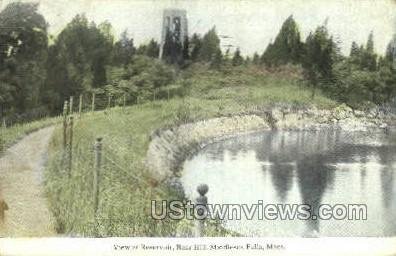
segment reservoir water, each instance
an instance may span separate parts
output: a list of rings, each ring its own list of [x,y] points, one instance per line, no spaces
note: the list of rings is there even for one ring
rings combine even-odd
[[[210,204],[231,204],[251,206],[255,204],[264,206],[269,205],[291,206],[305,204],[311,206],[310,214],[316,215],[320,205],[329,205],[333,208],[338,205],[345,206],[344,210],[352,204],[360,204],[366,207],[367,220],[356,220],[343,218],[342,214],[335,219],[283,219],[279,217],[272,220],[260,217],[260,208],[251,216],[245,216],[242,211],[241,220],[226,218],[223,225],[229,229],[248,236],[369,236],[396,236],[396,141],[394,134],[379,132],[344,132],[336,130],[327,130],[323,131],[270,131],[240,136],[209,145],[184,163],[181,179],[186,195],[192,200],[197,197],[196,187],[203,182],[210,186],[207,195]],[[351,215],[352,209],[346,212]]]

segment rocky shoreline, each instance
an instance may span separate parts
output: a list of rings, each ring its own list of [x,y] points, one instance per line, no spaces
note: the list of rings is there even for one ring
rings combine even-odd
[[[322,110],[314,108],[304,109],[294,109],[287,107],[274,107],[270,109],[256,109],[248,113],[244,113],[228,117],[222,117],[185,124],[174,128],[157,130],[151,135],[145,163],[152,176],[160,182],[168,182],[173,180],[179,176],[181,167],[184,161],[195,153],[209,144],[235,136],[250,133],[268,130],[307,130],[338,129],[346,131],[360,131],[385,130],[389,128],[392,118],[381,116],[375,113],[355,111],[344,105],[338,107],[330,110]]]

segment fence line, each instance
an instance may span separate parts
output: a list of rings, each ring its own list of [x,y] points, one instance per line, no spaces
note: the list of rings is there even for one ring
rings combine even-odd
[[[62,136],[63,150],[61,164],[61,169],[65,170],[69,182],[73,182],[76,186],[88,192],[91,197],[92,202],[93,220],[96,224],[100,215],[101,196],[105,196],[106,194],[101,187],[109,182],[109,178],[112,179],[126,176],[131,179],[131,189],[137,189],[136,192],[145,194],[154,192],[155,196],[164,197],[167,195],[163,190],[144,176],[144,172],[139,172],[140,168],[139,163],[134,164],[135,169],[128,166],[122,166],[121,158],[116,155],[117,150],[113,146],[117,144],[110,144],[102,139],[99,134],[92,134],[95,139],[91,147],[88,148],[81,144],[84,134],[79,131],[77,123],[84,121],[84,113],[99,110],[105,110],[112,107],[117,106],[123,107],[140,104],[143,97],[136,96],[125,93],[121,95],[109,95],[105,93],[87,93],[78,95],[78,105],[74,107],[74,96],[70,96],[64,103],[63,108],[63,125]],[[170,88],[162,92],[155,90],[152,95],[152,100],[169,100],[177,94],[173,94]],[[83,183],[89,181],[90,186],[86,187]],[[150,96],[144,99],[150,101]],[[73,169],[80,170],[78,174]],[[113,172],[103,172],[111,169]],[[86,154],[87,148],[91,153]],[[73,118],[78,114],[78,119]],[[99,231],[95,229],[95,234]],[[81,180],[77,182],[76,178]]]

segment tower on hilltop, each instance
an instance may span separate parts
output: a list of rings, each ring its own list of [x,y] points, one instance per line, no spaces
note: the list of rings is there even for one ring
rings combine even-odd
[[[163,11],[162,28],[161,40],[159,58],[162,58],[163,53],[163,49],[167,35],[169,32],[175,42],[180,42],[184,46],[185,39],[188,35],[188,26],[187,21],[186,10],[180,9],[166,9]]]

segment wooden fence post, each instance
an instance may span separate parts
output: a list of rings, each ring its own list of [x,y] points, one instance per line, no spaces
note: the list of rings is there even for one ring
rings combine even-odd
[[[170,99],[170,90],[168,85],[167,90],[167,98],[169,102]]]
[[[2,125],[4,129],[7,128],[6,120],[4,117],[2,120]]]
[[[93,195],[94,211],[94,215],[96,219],[96,217],[98,208],[99,198],[99,193],[100,173],[101,166],[102,152],[102,138],[98,137],[100,138],[97,138],[95,144],[94,143],[95,159],[95,163],[93,177]]]
[[[70,107],[69,113],[72,114],[73,112],[73,98],[75,97],[71,96],[70,97],[69,105]]]
[[[95,96],[96,96],[94,92],[92,94],[91,111],[94,112],[95,110]]]
[[[203,236],[204,232],[204,226],[208,211],[207,209],[207,205],[208,199],[205,195],[208,191],[209,190],[208,185],[204,184],[200,184],[197,188],[199,195],[196,199],[196,205],[195,203],[196,211],[193,212],[197,214],[197,216],[195,216],[196,220],[195,237],[199,237]]]
[[[126,105],[126,93],[124,93],[123,98],[123,106],[125,109]]]
[[[68,158],[68,173],[69,177],[71,176],[72,164],[72,160],[73,142],[73,130],[74,120],[73,116],[70,116],[69,125],[69,141]]]
[[[68,107],[68,101],[66,101],[64,102],[63,113],[63,148],[65,152],[67,145],[67,123]]]
[[[79,116],[81,117],[82,110],[83,100],[83,96],[84,95],[80,94],[79,99]]]
[[[108,96],[108,101],[107,108],[110,108],[111,106],[111,95]]]

